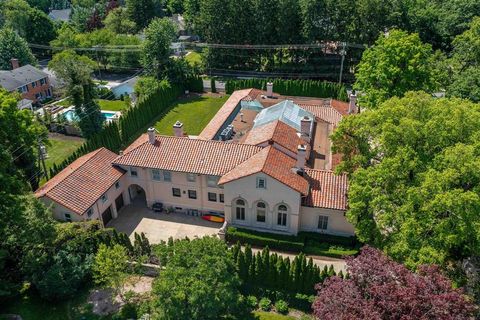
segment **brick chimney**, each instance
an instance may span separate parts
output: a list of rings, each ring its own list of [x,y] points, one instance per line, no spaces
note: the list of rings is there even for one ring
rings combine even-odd
[[[305,165],[306,157],[306,153],[307,149],[306,145],[298,145],[297,150],[297,157],[296,168],[300,170],[303,170]]]
[[[350,94],[349,106],[348,113],[351,114],[357,113],[357,107],[356,105],[357,97],[354,93]]]
[[[15,58],[13,58],[9,61],[11,61],[12,70],[15,69],[19,68],[20,67],[19,60]]]
[[[267,97],[273,97],[273,83],[271,82],[267,82],[266,86],[267,92]]]
[[[181,121],[175,121],[177,122],[173,125],[174,135],[177,137],[182,137],[184,136],[183,129],[183,123],[179,122]]]
[[[155,129],[153,127],[149,127],[147,131],[148,135],[149,143],[153,145],[155,144],[156,138]]]

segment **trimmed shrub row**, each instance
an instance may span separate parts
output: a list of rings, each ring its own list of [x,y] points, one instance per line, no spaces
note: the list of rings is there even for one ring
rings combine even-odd
[[[249,244],[255,246],[263,247],[267,246],[272,249],[292,251],[295,252],[300,252],[304,248],[304,244],[303,240],[297,237],[285,235],[265,233],[244,229],[232,227],[227,228],[226,238],[228,242],[234,243]]]
[[[273,91],[282,95],[301,96],[324,98],[331,98],[343,101],[348,101],[346,87],[342,84],[332,82],[313,80],[290,80],[276,79],[272,80],[262,79],[254,79],[234,80],[227,80],[225,87],[226,93],[229,94],[236,90],[248,88],[255,88],[265,90],[267,82],[273,82]]]

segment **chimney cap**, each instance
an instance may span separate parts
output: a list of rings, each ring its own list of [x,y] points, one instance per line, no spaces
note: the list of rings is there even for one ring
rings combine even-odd
[[[302,121],[311,121],[311,118],[307,115],[305,115],[302,119]]]
[[[307,147],[307,146],[303,144],[299,144],[301,145],[298,145],[297,150],[300,151],[306,151]]]
[[[147,130],[147,132],[151,133],[149,132],[155,132],[155,128],[151,127],[150,126]]]
[[[173,127],[180,128],[183,126],[183,123],[177,120],[173,126]]]

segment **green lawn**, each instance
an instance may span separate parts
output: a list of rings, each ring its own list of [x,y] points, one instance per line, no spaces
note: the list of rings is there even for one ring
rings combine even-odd
[[[294,317],[283,315],[277,313],[260,311],[257,311],[253,312],[255,320],[296,320]]]
[[[84,140],[82,139],[63,139],[60,137],[55,137],[49,139],[51,145],[47,147],[47,152],[49,157],[45,161],[48,170],[55,163],[59,164],[60,163],[71,154],[79,147],[80,147]]]
[[[228,98],[228,96],[218,98],[216,97],[197,96],[179,100],[172,108],[162,119],[157,122],[154,126],[160,134],[167,135],[173,135],[173,125],[177,120],[182,122],[184,125],[184,131],[190,135],[198,135],[225,102]]]
[[[193,51],[192,52],[188,54],[185,58],[188,63],[193,66],[193,65],[197,64],[201,64],[202,63],[201,54],[197,52]]]
[[[107,100],[99,99],[97,101],[99,105],[101,110],[118,111],[122,111],[128,108],[126,104],[125,101],[119,100]]]

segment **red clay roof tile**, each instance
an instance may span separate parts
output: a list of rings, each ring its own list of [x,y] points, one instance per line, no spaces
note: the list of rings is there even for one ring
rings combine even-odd
[[[333,171],[327,170],[305,169],[305,175],[310,183],[310,193],[304,201],[305,206],[324,208],[339,210],[347,210],[347,201],[348,181],[346,175],[335,175]]]

